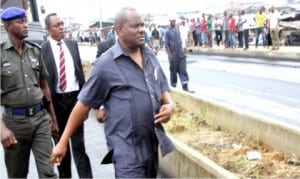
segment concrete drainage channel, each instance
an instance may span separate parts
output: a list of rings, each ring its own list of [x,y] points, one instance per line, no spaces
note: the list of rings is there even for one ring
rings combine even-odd
[[[260,116],[255,114],[240,110],[227,107],[211,101],[204,100],[182,91],[176,89],[172,89],[171,94],[174,101],[184,108],[195,114],[200,116],[207,121],[208,124],[212,125],[216,125],[234,132],[243,131],[258,136],[260,140],[271,148],[283,151],[287,153],[293,153],[297,156],[300,156],[300,145],[299,141],[300,137],[300,131],[297,129],[277,122],[264,116]],[[180,141],[176,139],[172,138],[177,150],[163,158],[160,158],[160,172],[164,177],[205,178],[238,178],[237,176],[219,166],[209,159]]]

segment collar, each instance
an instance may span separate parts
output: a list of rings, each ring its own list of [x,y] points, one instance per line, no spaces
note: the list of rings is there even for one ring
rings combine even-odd
[[[55,40],[51,37],[49,35],[48,39],[52,47],[53,46],[57,46],[59,41]],[[65,44],[64,39],[63,39],[59,42],[61,42],[61,44]]]
[[[113,59],[114,60],[119,59],[117,58],[121,56],[125,56],[129,57],[128,53],[123,50],[118,40],[113,47],[112,46],[111,51]],[[144,45],[141,48],[141,52],[145,63],[149,59],[144,57],[148,57],[151,53],[152,55],[152,51]]]
[[[14,47],[10,39],[8,37],[4,42],[3,46],[5,50],[9,50],[8,49],[14,48]],[[29,43],[25,40],[22,41],[23,45],[23,49],[25,50],[27,48],[33,48],[33,45],[30,43]]]

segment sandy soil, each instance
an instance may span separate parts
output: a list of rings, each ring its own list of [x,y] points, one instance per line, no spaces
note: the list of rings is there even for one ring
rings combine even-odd
[[[300,165],[288,164],[288,160],[296,158],[292,154],[288,154],[278,151],[269,149],[269,148],[259,141],[257,137],[249,134],[241,133],[232,133],[218,127],[209,126],[204,120],[199,118],[199,117],[185,111],[177,105],[175,113],[173,116],[171,121],[165,125],[167,131],[171,135],[179,139],[191,147],[197,150],[212,160],[219,165],[242,178],[300,178]],[[251,159],[251,157],[259,157],[260,154],[262,156],[257,159]],[[251,153],[254,155],[249,155]]]

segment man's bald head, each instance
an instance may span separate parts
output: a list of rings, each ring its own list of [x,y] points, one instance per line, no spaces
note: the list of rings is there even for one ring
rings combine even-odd
[[[117,26],[121,26],[128,20],[127,17],[127,13],[130,11],[136,11],[136,9],[131,7],[126,7],[124,8],[123,8],[116,14],[115,19],[114,25],[115,27]]]

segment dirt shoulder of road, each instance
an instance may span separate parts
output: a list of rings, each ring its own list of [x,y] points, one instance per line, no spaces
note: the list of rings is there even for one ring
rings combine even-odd
[[[209,126],[204,119],[202,119],[195,115],[184,110],[179,106],[177,105],[175,113],[170,121],[165,125],[166,129],[170,135],[182,141],[189,146],[212,160],[220,166],[242,178],[300,178],[300,166],[292,162],[296,160],[296,156],[271,149],[266,146],[254,135],[243,133],[244,132],[233,133],[216,126]]]

